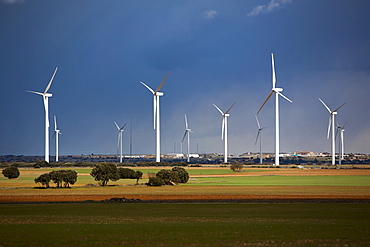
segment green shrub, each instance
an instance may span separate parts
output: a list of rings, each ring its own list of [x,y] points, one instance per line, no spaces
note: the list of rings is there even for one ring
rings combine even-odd
[[[243,164],[240,162],[237,161],[235,162],[230,165],[230,169],[235,172],[242,171],[243,167]]]
[[[148,182],[147,185],[150,186],[160,186],[165,185],[165,184],[164,180],[158,177],[150,177]]]
[[[174,171],[178,173],[178,176],[180,180],[179,182],[182,183],[187,183],[189,179],[189,175],[187,171],[184,168],[180,167],[174,167],[173,166],[172,171]]]
[[[11,166],[2,170],[2,174],[9,179],[18,178],[20,174],[19,169],[17,167]]]

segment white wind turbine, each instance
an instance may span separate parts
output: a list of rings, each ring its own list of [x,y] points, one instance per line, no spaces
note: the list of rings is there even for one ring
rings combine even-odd
[[[59,152],[59,143],[58,145],[59,141],[58,137],[61,133],[60,131],[57,127],[56,115],[55,117],[54,115],[54,130],[53,139],[55,136],[56,140],[56,162],[60,161],[58,160]]]
[[[228,113],[235,104],[235,102],[225,113],[218,107],[214,104],[213,104],[216,109],[220,112],[223,118],[222,121],[222,136],[221,136],[224,141],[224,163],[227,163],[228,151],[228,143],[227,136],[228,138],[227,131],[227,117],[231,116]]]
[[[275,99],[275,166],[279,166],[279,116],[279,96],[283,97],[283,98],[292,103],[292,101],[281,93],[284,90],[281,88],[277,88],[275,87],[276,83],[276,79],[274,62],[274,58],[273,53],[271,53],[272,65],[272,89],[270,93],[267,97],[258,111],[257,114],[260,112],[268,100],[269,100],[273,93],[275,93],[276,98]]]
[[[144,85],[153,95],[153,103],[154,123],[154,128],[156,131],[156,162],[160,162],[160,110],[159,97],[164,95],[164,93],[159,91],[163,85],[169,74],[169,71],[161,83],[155,91],[145,84],[144,82],[140,81],[140,83]]]
[[[123,149],[122,140],[122,132],[124,131],[124,127],[127,125],[125,123],[122,127],[118,127],[120,126],[115,122],[114,123],[116,126],[118,130],[118,145],[120,149],[120,163],[122,163],[122,147]]]
[[[187,134],[188,139],[187,137],[187,162],[190,162],[190,132],[193,133],[191,129],[188,126],[187,117],[185,113],[185,132],[181,142],[181,146]]]
[[[257,123],[258,127],[258,131],[256,139],[255,144],[256,145],[259,138],[260,154],[260,164],[264,163],[263,162],[262,153],[262,130],[268,127],[264,127],[262,128],[259,122],[257,115],[255,115],[255,116]]]
[[[339,163],[341,166],[341,162],[344,158],[344,133],[345,129],[344,128],[346,124],[346,122],[343,126],[339,125],[337,127],[337,131],[336,136],[339,131],[340,136],[339,145]]]
[[[332,150],[331,148],[332,156],[332,165],[335,165],[335,116],[340,108],[346,104],[346,103],[343,104],[334,110],[332,112],[330,109],[324,102],[324,101],[319,98],[320,102],[323,104],[330,114],[329,121],[327,137],[328,140],[329,138],[330,132],[330,128],[332,128]]]
[[[42,96],[43,97],[43,101],[45,112],[45,161],[48,162],[49,162],[49,126],[50,128],[49,119],[48,102],[48,98],[53,96],[52,95],[51,93],[48,93],[48,89],[49,90],[55,75],[58,69],[58,67],[56,67],[51,79],[45,89],[44,93],[33,91],[26,91],[28,92],[38,94]]]

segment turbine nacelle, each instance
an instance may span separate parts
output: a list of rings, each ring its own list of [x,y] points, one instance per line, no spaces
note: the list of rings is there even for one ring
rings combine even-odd
[[[165,94],[162,92],[156,92],[155,95],[158,96],[163,96]]]
[[[283,90],[283,88],[273,88],[272,90],[276,92],[282,92]]]

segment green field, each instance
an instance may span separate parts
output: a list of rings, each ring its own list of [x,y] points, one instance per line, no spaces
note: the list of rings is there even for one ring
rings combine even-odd
[[[370,246],[370,204],[193,204],[137,204],[81,203],[79,204],[32,204],[0,205],[0,246],[155,246]]]
[[[358,175],[360,176],[266,176],[238,177],[206,177],[196,178],[196,180],[190,180],[187,185],[198,185],[198,186],[207,184],[220,185],[241,186],[245,185],[256,186],[272,186],[270,185],[279,186],[342,186],[370,186],[370,177],[365,175],[364,176]]]
[[[328,186],[370,186],[370,180],[369,175],[343,176],[338,175],[334,176],[258,176],[260,172],[265,171],[266,170],[249,169],[241,175],[246,175],[244,176],[221,176],[224,175],[239,175],[239,173],[235,173],[228,169],[216,169],[208,168],[196,169],[187,169],[190,176],[198,176],[190,179],[186,186],[224,185],[233,186],[309,186],[313,185]],[[34,179],[43,173],[46,173],[56,169],[21,169],[21,176],[17,179],[8,179],[4,177],[0,177],[0,187],[35,187]],[[78,179],[75,186],[82,186],[88,184],[97,184],[97,182],[90,176],[91,168],[71,168],[79,173]],[[135,184],[136,180],[130,179],[121,179],[115,182],[110,181],[108,185],[126,185]],[[149,173],[157,173],[161,168],[138,168],[134,170],[141,170],[145,175]],[[143,183],[148,181],[147,179],[142,179],[138,182]],[[205,177],[208,175],[212,175],[217,177]],[[271,169],[272,172],[277,169]],[[52,182],[50,186],[54,186]]]

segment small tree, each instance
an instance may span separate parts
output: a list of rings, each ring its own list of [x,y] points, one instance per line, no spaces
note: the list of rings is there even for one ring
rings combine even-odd
[[[168,185],[175,185],[175,184],[180,182],[181,181],[179,177],[177,172],[175,171],[162,169],[158,173],[157,171],[156,177],[161,178],[167,186]]]
[[[42,184],[40,185],[47,187],[45,188],[49,188],[50,180],[51,182],[50,173],[45,173],[34,179],[34,182],[37,183]]]
[[[141,179],[143,174],[141,171],[135,171],[136,180],[136,184],[138,184],[139,179]]]
[[[135,172],[134,170],[127,168],[118,168],[118,172],[119,172],[120,179],[136,179]]]
[[[77,172],[72,170],[61,170],[57,172],[59,172],[61,177],[62,177],[62,181],[64,182],[64,187],[70,187],[70,185],[74,185],[77,180]]]
[[[179,180],[180,178],[180,183],[187,183],[189,179],[189,175],[187,171],[184,168],[180,167],[174,167],[173,166],[172,171],[174,171],[178,173]]]
[[[240,162],[237,161],[235,162],[230,165],[230,169],[235,172],[242,171],[243,167],[243,164]]]
[[[135,171],[131,169],[127,168],[118,168],[118,172],[120,177],[120,179],[137,179],[136,184],[138,184],[138,180],[142,177],[143,173],[140,171]]]
[[[2,174],[9,179],[18,178],[20,174],[19,169],[16,167],[12,166],[7,168],[6,168],[2,170]]]
[[[116,165],[115,165],[111,163],[103,163],[101,164],[96,165],[96,167],[92,169],[92,173],[91,171],[90,175],[95,178],[93,179],[96,181],[102,186],[105,186],[108,182],[110,180],[115,181],[119,180],[120,176],[117,168]]]
[[[49,173],[51,181],[52,180],[55,184],[56,182],[57,188],[58,188],[62,187],[63,179],[62,174],[58,171],[53,171]]]

